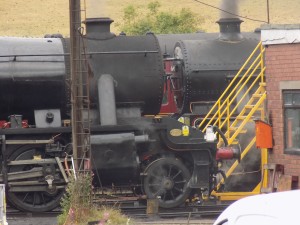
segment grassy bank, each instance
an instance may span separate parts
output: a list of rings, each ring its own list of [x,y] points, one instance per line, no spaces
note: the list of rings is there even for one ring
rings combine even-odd
[[[29,36],[42,37],[46,34],[60,33],[67,37],[69,33],[69,20],[68,1],[64,0],[28,0],[24,1],[16,0],[0,0],[0,36]],[[134,4],[139,6],[141,14],[145,10],[145,6],[151,1],[147,0],[86,0],[87,6],[87,17],[108,16],[115,20],[112,30],[118,34],[120,31],[118,25],[122,22],[123,8],[129,4]],[[202,29],[208,32],[218,31],[218,27],[215,22],[219,17],[220,11],[197,2],[193,0],[181,1],[183,0],[173,0],[167,1],[159,0],[162,6],[160,9],[170,11],[178,11],[182,8],[189,8],[203,17],[206,21],[201,25]],[[300,1],[290,0],[276,0],[270,2],[270,17],[271,23],[283,24],[300,23]],[[246,17],[266,21],[267,19],[267,0],[240,0],[240,6],[239,14]],[[252,31],[263,23],[250,20],[243,19],[242,31]],[[220,0],[200,0],[202,2],[220,7]]]

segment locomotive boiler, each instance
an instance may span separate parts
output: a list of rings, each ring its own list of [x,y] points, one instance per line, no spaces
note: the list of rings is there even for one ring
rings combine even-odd
[[[87,60],[91,73],[89,77],[91,110],[90,126],[91,158],[92,169],[95,175],[94,184],[103,187],[128,187],[151,198],[159,198],[160,207],[170,208],[183,204],[193,189],[208,195],[214,187],[214,175],[218,172],[216,156],[217,152],[217,140],[212,129],[207,135],[194,128],[185,125],[171,118],[144,117],[143,115],[157,114],[160,108],[163,92],[163,72],[162,55],[157,38],[152,34],[137,37],[117,36],[111,33],[109,26],[112,21],[107,18],[95,18],[86,20],[87,33],[84,37],[87,48]],[[0,110],[1,126],[0,135],[1,139],[2,173],[0,179],[7,187],[7,198],[12,205],[20,210],[36,212],[48,211],[58,206],[68,181],[63,164],[65,156],[72,154],[71,128],[66,121],[70,120],[70,97],[69,40],[61,38],[16,38],[2,37],[0,41],[1,56],[0,61]]]

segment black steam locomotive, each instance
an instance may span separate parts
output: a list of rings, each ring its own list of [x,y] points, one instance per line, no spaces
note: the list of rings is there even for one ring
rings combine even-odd
[[[144,36],[116,36],[110,32],[109,26],[112,21],[107,18],[91,19],[86,20],[87,33],[84,38],[87,44],[89,68],[93,72],[90,81],[90,93],[91,99],[90,120],[91,164],[95,174],[94,184],[103,187],[126,187],[144,194],[149,198],[159,197],[159,207],[171,208],[183,204],[193,189],[208,195],[214,187],[215,174],[219,173],[215,156],[223,150],[217,148],[217,140],[214,134],[214,130],[208,129],[208,133],[204,134],[195,128],[189,127],[172,118],[166,117],[162,118],[144,117],[144,115],[155,115],[159,112],[163,96],[164,75],[161,45],[156,36],[150,33]],[[63,164],[66,154],[72,154],[71,129],[65,121],[70,120],[70,91],[68,82],[70,78],[69,61],[69,40],[61,38],[17,38],[1,37],[0,42],[1,55],[0,60],[0,126],[1,154],[2,160],[0,182],[7,185],[7,198],[12,205],[21,210],[35,212],[48,211],[57,207],[67,185],[67,179]],[[191,77],[207,89],[210,87],[218,93],[222,91],[224,77],[220,74],[215,80],[213,72],[202,78],[202,73],[197,77],[198,70],[192,70],[192,76],[187,72],[180,77],[182,90],[180,94],[183,101],[178,108],[182,108],[191,97],[196,98],[197,93],[204,97],[206,92],[190,92],[190,87],[196,88],[189,78]],[[195,48],[193,44],[185,44],[183,49]],[[198,40],[196,46],[205,46],[206,42]],[[235,42],[247,44],[247,40],[241,39]],[[181,51],[183,56],[188,57],[188,52]],[[231,74],[232,70],[226,67],[226,73]],[[222,65],[218,65],[218,70],[222,72]],[[188,69],[185,59],[182,64]],[[220,48],[226,44],[221,41]],[[228,153],[235,157],[235,152]],[[253,47],[250,43],[249,50]],[[205,67],[205,72],[210,69]]]

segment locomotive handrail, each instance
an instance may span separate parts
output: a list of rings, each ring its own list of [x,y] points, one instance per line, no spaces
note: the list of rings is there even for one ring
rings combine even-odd
[[[232,103],[235,100],[233,99],[232,101],[228,102],[229,98],[233,95],[234,92],[237,88],[242,82],[252,68],[255,63],[259,58],[259,56],[258,56],[249,68],[241,78],[234,88],[232,89],[230,89],[234,84],[236,80],[239,76],[246,65],[250,60],[250,58],[248,58],[248,59],[240,70],[231,82],[227,88],[216,103],[212,108],[207,115],[200,124],[199,127],[201,127],[205,122],[205,121],[210,114],[214,111],[217,106],[219,106],[218,115],[220,116],[217,118],[223,118],[221,117],[225,114],[224,113],[220,113],[220,110],[225,106]],[[215,114],[209,121],[203,130],[204,131],[205,131],[207,126],[216,118],[217,114]],[[222,98],[226,95],[228,91],[231,91],[225,100],[221,105],[221,102]],[[257,49],[257,47],[251,55],[252,57]],[[234,96],[235,97],[236,97],[238,93]],[[242,87],[239,89],[242,90]],[[255,72],[251,73],[254,74],[254,73]],[[249,80],[248,78],[247,81]]]
[[[230,106],[234,101],[243,89],[258,68],[259,64],[257,64],[255,68],[250,75],[247,74],[248,70],[239,82],[238,82],[237,86],[233,89],[229,95],[219,108],[218,112],[219,112],[218,116],[218,120],[217,120],[212,124],[216,126],[218,121],[219,123],[219,127],[222,128],[225,124],[226,121],[229,122],[230,118],[234,115],[234,113],[238,107],[246,97],[250,90],[263,74],[264,70],[260,72],[260,73],[252,83],[241,98],[234,108],[231,110],[228,109],[231,107],[226,107],[221,113],[222,108],[226,106]],[[238,86],[245,77],[247,77],[247,78],[237,91],[236,90]],[[208,124],[211,124],[214,120],[217,114],[216,114],[209,120]],[[221,122],[221,118],[223,117],[226,112],[227,112],[227,116],[223,123]],[[259,55],[257,57],[253,63],[254,63],[255,62],[259,59]],[[235,93],[235,94],[230,101],[230,98],[233,93]],[[252,68],[253,64],[252,63],[251,68]],[[228,128],[230,126],[228,123]],[[206,129],[207,125],[205,128]]]
[[[251,127],[254,115],[263,120],[266,118],[264,104],[266,98],[266,94],[264,78],[265,69],[264,62],[264,55],[265,49],[260,42],[256,47],[249,57],[218,100],[214,105],[206,116],[201,122],[199,126],[205,132],[206,128],[210,125],[218,126],[225,134],[229,145],[235,144],[239,144],[242,151],[241,160],[253,149],[256,139],[254,132],[251,128],[248,132],[247,128]],[[236,195],[232,193],[226,193],[218,192],[224,183],[224,178],[218,184],[215,191],[214,190],[211,194],[218,197],[222,196],[226,199],[226,194],[230,195],[231,194]],[[240,162],[236,161],[231,164],[226,172],[226,177],[237,174],[235,171]],[[248,193],[259,193],[259,190],[260,184],[251,192],[241,194],[244,196]],[[243,142],[243,138],[239,138],[246,132],[246,139],[250,141],[246,143]],[[267,158],[262,156],[261,163],[265,163]],[[220,139],[218,145],[219,148],[223,143],[222,139]],[[261,170],[252,171],[250,172],[257,173],[261,172]],[[265,150],[261,150],[261,154],[264,154]],[[236,140],[241,139],[241,144]],[[255,114],[258,110],[260,114]]]
[[[231,126],[227,123],[229,123],[230,119],[234,114],[236,111],[238,107],[243,101],[247,95],[254,86],[259,80],[263,74],[263,73],[265,70],[264,68],[261,72],[252,83],[248,89],[245,92],[241,98],[238,102],[233,109],[230,110],[230,113],[227,113],[228,116],[226,118],[223,123],[219,124],[219,127],[222,128],[226,123],[226,121],[229,128]],[[245,83],[245,84],[241,87],[235,96],[235,98],[237,94],[239,94],[243,87],[245,86],[246,82]],[[227,104],[230,105],[231,105],[235,99],[234,98]],[[223,113],[224,115],[226,111],[222,111],[224,112],[220,115],[223,116]],[[217,121],[213,124],[216,125]],[[258,92],[261,90],[259,89],[257,90],[259,90]],[[230,108],[228,107],[227,107],[228,109]],[[250,76],[249,77],[250,79]],[[248,79],[247,80],[248,82]]]
[[[198,127],[201,128],[205,123],[205,127],[202,130],[204,133],[207,127],[207,126],[212,124],[212,121],[216,120],[218,122],[213,124],[215,125],[218,123],[218,125],[222,125],[221,120],[226,111],[228,112],[226,121],[230,120],[230,118],[233,114],[228,106],[229,105],[233,103],[235,99],[229,101],[230,97],[234,96],[236,98],[242,90],[258,68],[260,65],[260,70],[263,71],[264,69],[263,58],[263,54],[265,50],[262,46],[262,43],[260,42],[253,51],[244,64],[230,83],[218,100],[204,118],[201,122]],[[260,52],[244,74],[240,76],[243,71],[249,63],[258,50],[260,50]],[[246,79],[243,85],[235,95],[234,94],[238,86]],[[263,73],[259,73],[258,77],[260,77],[262,83],[264,80]],[[224,112],[221,112],[223,107],[227,106],[224,110]],[[227,124],[229,129],[230,126],[229,121]],[[238,78],[240,78],[238,82],[236,82]],[[209,117],[211,120],[207,121]],[[253,66],[258,63],[255,67]],[[249,72],[252,71],[252,73]]]
[[[90,52],[82,54],[83,55],[89,55],[106,54],[140,54],[157,53],[159,52],[157,51],[143,50],[145,51],[120,51],[102,52]],[[59,54],[22,54],[4,55],[0,55],[0,58],[7,57],[32,57],[53,56],[70,56],[70,53],[63,53]]]
[[[228,132],[228,135],[229,139],[228,142],[231,143],[235,140],[235,138],[239,135],[241,131],[248,122],[253,114],[255,113],[260,105],[263,104],[263,103],[266,98],[266,93],[267,92],[263,93],[261,97],[257,103],[256,104],[245,118],[242,123],[241,123],[237,129],[232,135],[231,138]],[[227,131],[229,132],[230,130]]]

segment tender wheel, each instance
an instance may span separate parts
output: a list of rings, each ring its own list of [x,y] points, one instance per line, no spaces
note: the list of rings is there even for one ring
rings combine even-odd
[[[170,208],[178,206],[185,202],[189,195],[191,191],[188,186],[188,182],[191,176],[189,171],[183,163],[179,160],[175,158],[162,158],[153,162],[147,167],[145,171],[146,175],[143,186],[148,198],[152,198],[159,197],[159,206],[163,208]]]
[[[8,191],[7,196],[8,200],[12,205],[20,210],[24,211],[37,212],[43,212],[52,210],[60,205],[60,200],[64,193],[64,189],[59,189],[40,192],[42,191],[30,192],[12,192]],[[42,159],[45,159],[44,151],[42,146],[32,145],[26,145],[28,146],[23,146],[14,151],[9,157],[9,160],[23,160],[34,159],[34,156],[40,155]],[[22,165],[18,166],[8,166],[7,172],[9,173],[14,172],[27,171],[38,167],[38,165],[35,166],[31,165]],[[37,179],[37,180],[41,178],[34,178],[29,180]]]

